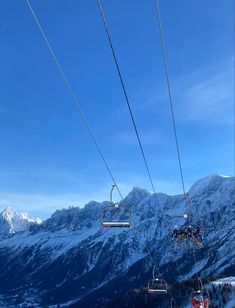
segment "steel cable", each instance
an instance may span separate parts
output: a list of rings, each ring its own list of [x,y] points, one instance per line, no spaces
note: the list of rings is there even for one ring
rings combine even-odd
[[[122,88],[126,103],[127,104],[131,119],[137,139],[138,143],[144,162],[150,182],[154,194],[156,194],[156,192],[153,181],[147,161],[145,153],[142,144],[138,131],[137,127],[133,113],[128,96],[125,85],[120,68],[116,54],[111,38],[108,26],[105,17],[103,9],[100,0],[97,0],[98,5],[102,20],[108,40],[110,48],[112,52],[113,57]],[[158,204],[157,199],[156,202]]]
[[[169,97],[169,102],[172,120],[173,126],[174,135],[177,153],[178,162],[181,180],[184,195],[186,196],[186,192],[184,179],[182,165],[181,157],[180,153],[178,137],[177,133],[175,117],[174,113],[174,109],[172,96],[172,92],[170,82],[168,66],[166,49],[164,37],[162,24],[161,20],[160,9],[159,5],[158,0],[155,0],[156,5],[157,17],[161,41],[161,45],[163,57],[164,67],[166,78],[168,95]]]
[[[35,21],[37,26],[50,53],[58,69],[68,91],[70,95],[75,103],[82,120],[99,154],[104,164],[107,171],[113,182],[116,186],[121,199],[123,199],[123,197],[120,191],[116,181],[106,160],[102,152],[88,123],[82,111],[78,100],[73,90],[69,81],[62,68],[56,55],[38,19],[29,1],[30,0],[25,0]]]

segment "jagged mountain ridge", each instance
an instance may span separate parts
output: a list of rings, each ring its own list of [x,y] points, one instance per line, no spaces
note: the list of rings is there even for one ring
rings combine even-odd
[[[199,270],[201,277],[224,272],[229,269],[233,270],[231,261],[235,255],[231,247],[231,241],[235,239],[233,233],[228,240],[227,231],[235,227],[234,218],[235,199],[234,178],[213,175],[195,183],[189,191],[194,204],[193,208],[194,216],[202,215],[205,231],[205,247],[201,250],[195,252],[197,264],[195,266],[192,255],[185,253],[174,253],[171,240],[169,235],[173,225],[181,222],[173,216],[186,212],[183,195],[169,196],[165,194],[157,194],[159,207],[156,206],[155,197],[146,191],[136,188],[122,201],[132,209],[133,227],[129,230],[101,230],[99,218],[101,209],[108,202],[100,203],[92,201],[82,209],[74,208],[57,211],[48,219],[39,226],[33,226],[29,230],[4,240],[0,244],[0,278],[3,283],[0,293],[3,302],[16,308],[18,304],[40,307],[44,304],[48,307],[56,307],[57,303],[64,307],[102,307],[105,303],[105,298],[112,298],[132,287],[144,286],[151,277],[151,270],[153,265],[152,258],[160,265],[160,269],[166,279],[170,282],[187,279],[193,276]],[[13,294],[17,299],[12,300]],[[8,277],[15,277],[14,281]]]
[[[34,225],[38,225],[42,223],[42,221],[40,218],[36,218],[28,217],[30,216],[26,213],[18,213],[13,209],[9,207],[8,207],[0,213],[0,238],[8,236],[18,232],[28,230],[30,226]]]

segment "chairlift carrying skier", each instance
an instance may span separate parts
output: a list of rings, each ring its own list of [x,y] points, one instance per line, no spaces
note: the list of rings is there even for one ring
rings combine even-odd
[[[210,303],[210,300],[208,292],[204,290],[201,287],[201,289],[197,291],[193,291],[191,294],[191,303],[192,307],[199,308],[208,308]]]

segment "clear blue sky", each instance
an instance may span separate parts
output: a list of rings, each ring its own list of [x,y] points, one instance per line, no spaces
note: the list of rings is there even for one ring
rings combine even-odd
[[[0,55],[0,200],[1,208],[10,205],[19,211],[23,210],[35,215],[45,217],[58,208],[84,204],[89,199],[101,200],[108,199],[111,181],[68,93],[37,28],[25,1],[0,0],[0,34],[1,44]],[[183,167],[187,190],[198,178],[217,172],[227,175],[233,175],[233,153],[234,58],[233,33],[234,13],[233,0],[161,0],[160,4],[168,56],[169,67]],[[32,0],[31,3],[80,102],[81,107],[125,196],[134,185],[151,190],[150,186],[124,99],[98,9],[96,1],[86,0]],[[104,9],[143,144],[157,191],[173,194],[182,193],[164,75],[159,33],[156,20],[154,0],[103,0]]]

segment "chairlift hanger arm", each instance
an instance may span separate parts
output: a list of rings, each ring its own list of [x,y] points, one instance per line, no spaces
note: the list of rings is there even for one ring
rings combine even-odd
[[[200,283],[200,291],[203,292],[204,291],[203,288],[203,284],[201,278],[199,276],[198,280]]]
[[[192,201],[189,195],[189,193],[185,193],[185,197],[188,202],[189,205],[189,209],[187,213],[185,214],[180,215],[176,215],[175,217],[180,218],[187,218],[192,219],[193,216],[192,211]]]
[[[112,207],[116,207],[114,208],[120,207],[119,203],[117,202],[118,203],[113,202],[113,191],[115,187],[118,191],[118,188],[116,184],[113,184],[110,192],[110,206]]]
[[[188,201],[189,205],[189,210],[188,215],[191,215],[192,217],[192,210],[193,206],[191,198],[189,194],[190,193],[186,193],[186,197]]]
[[[110,192],[110,204],[113,204],[112,200],[112,196],[114,188],[116,187],[117,188],[116,184],[113,184]]]

